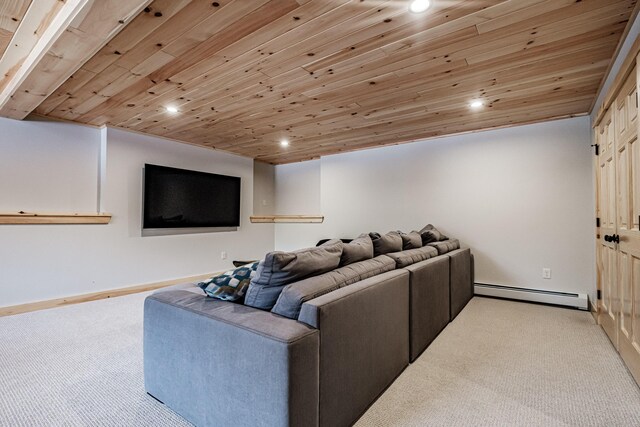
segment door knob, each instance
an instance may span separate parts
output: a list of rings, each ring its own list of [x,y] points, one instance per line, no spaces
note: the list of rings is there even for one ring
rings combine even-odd
[[[607,242],[619,243],[620,241],[620,236],[616,234],[612,234],[614,235],[604,235],[604,240]]]

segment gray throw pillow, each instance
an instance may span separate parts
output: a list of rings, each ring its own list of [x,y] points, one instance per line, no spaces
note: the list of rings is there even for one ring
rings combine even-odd
[[[370,232],[369,235],[373,243],[374,251],[374,256],[377,256],[388,253],[395,252],[402,250],[402,238],[398,232],[389,232],[385,235],[375,232]]]
[[[413,231],[409,233],[404,233],[400,232],[400,237],[401,235],[403,245],[402,249],[407,250],[420,248],[423,246],[422,242],[422,238],[420,233],[416,231]]]
[[[349,243],[344,244],[340,262],[340,266],[348,265],[357,262],[373,258],[374,251],[373,247],[373,243],[369,235],[365,234],[360,235]]]
[[[448,240],[448,237],[444,235],[435,228],[432,224],[429,224],[419,231],[422,239],[422,245],[426,245],[429,243],[441,241]]]
[[[245,296],[245,305],[267,310],[271,310],[277,300],[282,288],[288,284],[305,278],[314,275],[322,274],[338,267],[343,249],[343,243],[338,240],[332,240],[318,247],[308,248],[292,252],[282,252],[278,251],[268,253],[265,258],[259,265],[255,276],[251,281]]]

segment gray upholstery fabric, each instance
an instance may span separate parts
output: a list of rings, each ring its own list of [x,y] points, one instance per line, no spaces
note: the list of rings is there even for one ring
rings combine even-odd
[[[473,296],[472,272],[471,250],[467,248],[453,251],[448,253],[450,260],[450,282],[451,304],[450,313],[451,311],[451,321],[459,314]]]
[[[429,243],[441,241],[448,240],[449,238],[436,229],[432,224],[428,224],[419,231],[421,235],[423,246]]]
[[[420,248],[424,245],[422,243],[422,238],[419,232],[413,231],[409,233],[400,233],[402,240],[403,245],[402,249],[407,250]]]
[[[444,255],[414,264],[406,268],[410,274],[410,361],[415,361],[418,357],[447,325],[450,319],[450,308],[449,257]]]
[[[247,290],[244,304],[253,307],[268,310],[272,309],[283,287],[288,284],[311,276],[321,274],[334,269],[339,265],[343,247],[343,243],[338,240],[332,240],[318,247],[308,248],[292,252],[270,252],[260,264]]]
[[[357,262],[370,259],[374,257],[373,242],[368,234],[362,234],[348,244],[344,244],[340,262],[340,266],[348,265]]]
[[[472,294],[474,294],[475,290],[475,258],[473,254],[473,253],[470,254],[471,268],[471,280]]]
[[[190,282],[186,283],[178,284],[158,289],[154,291],[155,294],[163,292],[182,290],[190,292],[202,296],[206,296],[206,293],[198,286],[198,282]]]
[[[408,365],[409,357],[408,271],[402,269],[388,272],[340,289],[304,303],[299,320],[320,329],[320,426],[350,426],[403,370]]]
[[[373,243],[374,249],[374,256],[395,252],[402,250],[402,239],[399,233],[391,231],[384,235],[374,232],[369,233]]]
[[[395,269],[397,263],[384,254],[375,258],[351,264],[321,275],[308,278],[285,286],[280,295],[272,311],[283,316],[294,319],[298,318],[302,304],[307,301],[333,291],[341,287],[347,286],[367,278]]]
[[[145,300],[144,313],[144,365],[145,387],[148,393],[194,424],[202,426],[226,425],[243,426],[312,426],[318,424],[319,360],[319,332],[301,323],[250,307],[197,295],[183,290],[154,293]]]
[[[454,250],[460,248],[460,244],[458,239],[452,239],[438,242],[428,243],[428,245],[437,248],[438,254],[442,255]]]
[[[434,247],[430,246],[426,246],[417,249],[413,249],[392,253],[387,254],[387,256],[393,259],[396,263],[396,268],[403,268],[412,264],[434,257],[438,255],[438,251]]]

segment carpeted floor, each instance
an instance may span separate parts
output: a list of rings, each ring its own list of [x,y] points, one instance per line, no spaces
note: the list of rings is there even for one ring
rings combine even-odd
[[[358,422],[356,426],[557,425],[640,425],[640,391],[603,333],[588,313],[544,306],[480,298],[475,298],[417,361],[409,367]],[[0,318],[0,426],[171,426],[190,425],[144,393],[142,373],[142,303],[145,293],[15,316]]]

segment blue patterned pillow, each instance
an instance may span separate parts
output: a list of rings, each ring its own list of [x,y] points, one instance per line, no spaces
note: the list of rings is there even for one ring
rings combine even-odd
[[[210,297],[228,301],[235,301],[242,298],[251,280],[255,275],[259,262],[254,262],[226,272],[220,275],[211,278],[197,284]]]

